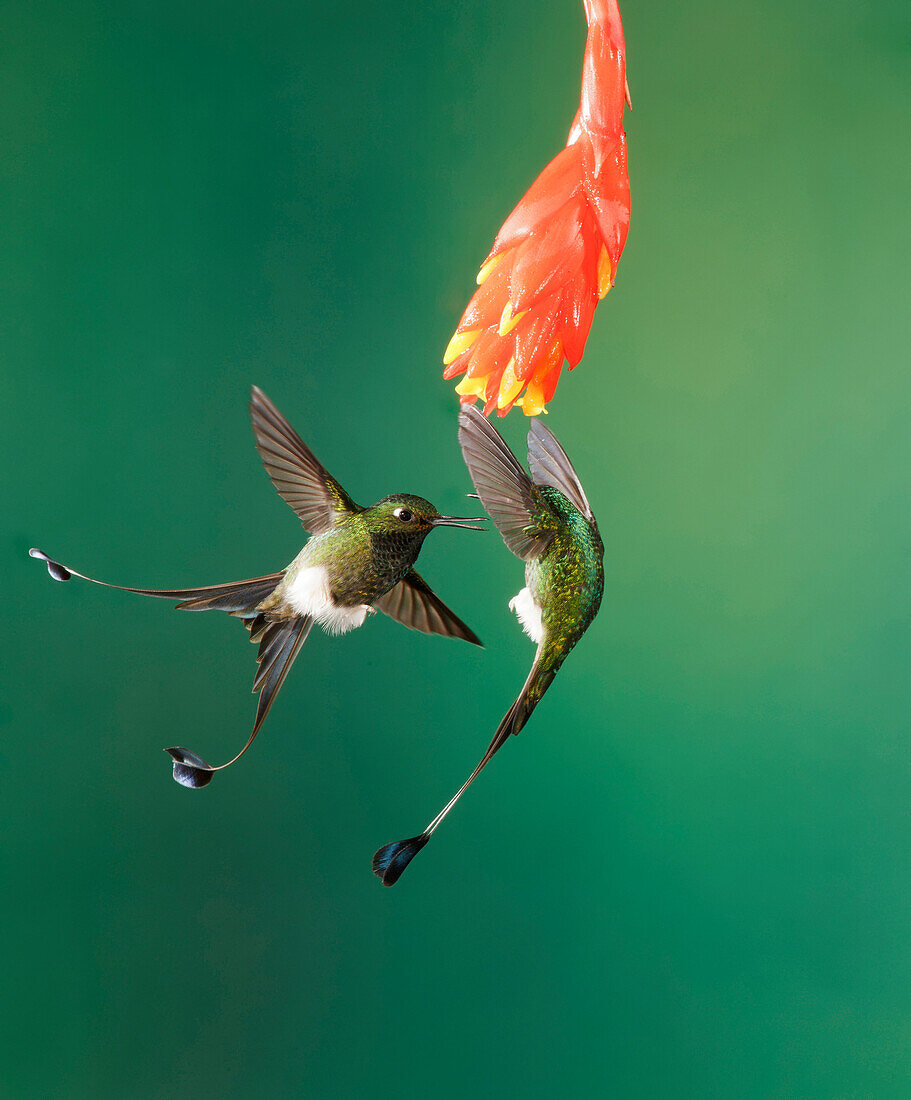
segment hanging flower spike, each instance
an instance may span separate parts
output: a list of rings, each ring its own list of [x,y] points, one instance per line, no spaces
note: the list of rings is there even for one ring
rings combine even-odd
[[[455,388],[463,404],[482,400],[486,416],[495,409],[501,418],[516,404],[529,416],[538,415],[553,396],[565,358],[571,369],[580,362],[597,303],[609,292],[626,239],[630,216],[630,194],[622,116],[629,94],[626,82],[624,38],[617,0],[584,0],[588,29],[583,69],[581,101],[565,147],[545,168],[504,223],[477,277],[478,286],[444,354],[444,379],[465,375]]]

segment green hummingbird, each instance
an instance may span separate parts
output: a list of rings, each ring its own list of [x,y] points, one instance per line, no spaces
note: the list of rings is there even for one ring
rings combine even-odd
[[[530,673],[520,693],[500,723],[487,750],[468,779],[419,836],[385,845],[374,854],[373,870],[386,886],[394,885],[414,856],[421,850],[470,785],[511,734],[519,734],[565,660],[598,613],[603,593],[603,545],[592,510],[569,458],[553,434],[537,418],[532,422],[527,439],[529,477],[493,425],[473,406],[465,406],[459,416],[459,438],[463,455],[481,502],[497,526],[508,548],[525,562],[525,585],[509,604],[537,648]]]
[[[52,578],[64,582],[74,575],[97,584],[149,596],[180,601],[176,607],[187,610],[221,610],[240,619],[259,646],[253,692],[260,692],[254,724],[246,744],[232,760],[215,768],[185,748],[169,747],[175,780],[187,787],[201,787],[210,783],[213,773],[234,763],[253,742],[295,658],[316,622],[329,634],[340,634],[361,626],[368,615],[378,609],[411,629],[483,643],[435,594],[413,567],[429,531],[445,526],[484,530],[475,520],[442,515],[426,499],[409,494],[391,494],[367,509],[358,506],[322,465],[285,418],[260,389],[253,387],[249,406],[256,445],[270,479],[312,536],[287,568],[265,576],[201,588],[179,589],[130,588],[96,580],[60,563],[34,547],[29,555],[44,561]]]

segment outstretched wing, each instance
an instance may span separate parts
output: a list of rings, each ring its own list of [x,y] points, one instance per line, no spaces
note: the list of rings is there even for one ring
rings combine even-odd
[[[312,453],[287,420],[257,386],[251,390],[250,413],[257,448],[269,476],[278,492],[299,516],[305,529],[314,536],[334,526],[340,517],[361,510]]]
[[[534,484],[558,489],[589,521],[594,519],[589,503],[571,462],[557,439],[537,418],[531,424],[527,438],[529,468]]]
[[[552,537],[552,532],[543,521],[550,512],[549,507],[498,432],[474,406],[463,406],[459,415],[459,440],[464,458],[480,500],[498,528],[508,548],[524,561],[544,551]]]
[[[459,638],[480,646],[481,642],[477,635],[440,600],[417,572],[411,570],[402,581],[374,603],[377,608],[407,627],[426,633]]]

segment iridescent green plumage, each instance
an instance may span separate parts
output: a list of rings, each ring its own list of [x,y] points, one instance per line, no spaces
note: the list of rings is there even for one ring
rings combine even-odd
[[[586,518],[557,488],[541,487],[536,491],[545,505],[536,516],[543,529],[553,530],[552,538],[540,554],[530,557],[526,564],[526,586],[537,604],[541,606],[544,637],[536,662],[540,671],[556,672],[593,620],[599,609],[603,592],[603,546],[594,517]]]
[[[525,587],[511,602],[525,630],[538,645],[532,668],[520,694],[501,721],[487,751],[462,787],[419,836],[384,846],[374,856],[373,869],[386,885],[392,886],[486,764],[512,734],[518,734],[552,682],[556,674],[599,610],[603,592],[603,545],[593,513],[575,471],[558,441],[539,420],[533,420],[528,437],[529,477],[491,423],[471,405],[460,413],[459,439],[477,494],[502,534],[507,547],[526,562]]]

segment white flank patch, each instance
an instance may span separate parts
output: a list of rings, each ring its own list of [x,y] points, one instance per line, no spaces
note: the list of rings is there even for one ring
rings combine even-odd
[[[369,612],[374,610],[367,605],[345,606],[335,604],[330,591],[327,570],[322,565],[302,568],[293,581],[286,594],[287,601],[297,614],[310,616],[330,634],[341,634],[361,626]]]
[[[524,587],[518,594],[509,601],[509,609],[514,611],[525,633],[538,645],[542,642],[544,635],[541,607],[537,604],[528,588]]]

